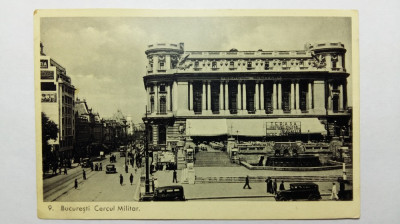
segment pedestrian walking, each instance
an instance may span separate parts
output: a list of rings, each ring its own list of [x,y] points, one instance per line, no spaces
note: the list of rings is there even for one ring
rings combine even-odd
[[[94,169],[93,162],[90,162],[91,171],[95,170]]]
[[[67,168],[65,166],[64,171],[64,175],[67,175]]]
[[[284,180],[283,182],[282,180],[279,188],[280,191],[285,190],[284,184]]]
[[[99,168],[100,171],[102,171],[102,163],[100,163]]]
[[[177,178],[177,173],[175,169],[174,168],[173,175],[173,183],[178,183]]]
[[[332,199],[338,200],[337,190],[336,185],[335,183],[332,184],[332,188],[331,192],[332,190],[330,200],[334,200]]]
[[[125,172],[128,173],[128,165],[125,165]]]
[[[273,190],[274,194],[277,194],[277,180],[275,179],[273,183]]]
[[[134,178],[134,177],[132,173],[131,172],[130,178],[130,182],[132,186]]]
[[[84,169],[83,172],[83,179],[86,180],[86,173]]]
[[[121,173],[120,175],[120,183],[121,187],[123,183],[123,177]]]
[[[252,189],[251,188],[249,184],[249,177],[247,174],[245,181],[245,186],[244,184],[243,189],[245,189],[247,185],[248,189]]]
[[[78,186],[78,182],[77,179],[75,179],[74,183],[74,187],[76,190]]]
[[[267,193],[272,193],[272,182],[271,177],[268,177],[265,182],[266,182],[267,188]]]

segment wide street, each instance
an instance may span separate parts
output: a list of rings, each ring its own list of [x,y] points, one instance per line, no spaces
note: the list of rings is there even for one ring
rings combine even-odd
[[[185,196],[188,201],[209,200],[217,200],[222,201],[226,200],[233,201],[231,200],[250,201],[275,201],[273,194],[266,193],[266,183],[260,182],[254,183],[250,182],[251,189],[243,189],[244,183],[200,183],[192,185],[188,184],[172,183],[172,171],[157,171],[154,175],[157,179],[159,183],[159,186],[176,185],[182,185],[184,188]],[[319,190],[323,200],[330,200],[330,191],[332,186],[332,182],[314,182],[319,185]],[[225,175],[227,175],[226,167],[210,168],[205,168],[197,168],[199,172],[195,175],[206,175],[207,169],[209,172],[207,176],[217,173],[219,169],[225,170]],[[342,171],[340,170],[332,170],[328,171],[323,171],[317,172],[320,175],[327,175],[339,173]],[[250,176],[255,175],[259,175],[261,171],[253,170],[247,170],[247,172]],[[287,176],[291,173],[293,176],[293,172],[278,171],[275,171],[278,176],[285,172]],[[290,182],[283,183],[288,190]],[[242,170],[242,167],[232,168],[233,170]],[[178,181],[180,181],[180,173],[178,170]],[[271,171],[266,171],[270,174],[274,173]],[[309,175],[315,171],[307,173]],[[278,187],[280,183],[278,180]],[[214,170],[214,172],[210,171]]]
[[[69,201],[73,202],[84,201],[96,201],[100,202],[109,201],[128,201],[139,200],[134,197],[134,193],[137,189],[140,170],[135,173],[134,169],[129,165],[129,173],[125,173],[124,166],[125,158],[120,156],[116,153],[118,162],[114,163],[118,172],[114,174],[106,174],[105,169],[106,165],[109,164],[109,155],[103,160],[94,163],[102,163],[103,171],[93,171],[89,168],[85,168],[87,179],[83,181],[83,177],[82,173],[83,169],[79,166],[69,170],[67,175],[59,175],[43,180],[44,201]],[[134,181],[132,186],[129,181],[129,177],[132,172],[134,176]],[[78,180],[78,188],[74,190],[74,181],[76,177]],[[124,180],[122,185],[120,185],[120,174],[123,175]]]
[[[105,168],[109,161],[110,154],[105,159],[96,161],[94,163],[102,163],[103,171],[93,171],[89,168],[85,168],[87,179],[83,181],[83,169],[75,164],[74,168],[68,170],[68,175],[63,174],[44,179],[44,201],[54,201],[75,202],[92,201],[96,202],[119,201],[139,201],[139,192],[144,190],[144,183],[140,183],[140,175],[144,175],[144,170],[140,169],[136,171],[130,166],[127,174],[124,169],[125,157],[120,157],[118,153],[113,153],[117,156],[116,168],[118,173],[112,174],[106,174]],[[179,183],[172,183],[172,171],[168,170],[162,171],[161,170],[154,173],[152,177],[157,177],[160,186],[181,185],[184,187],[185,195],[189,202],[203,200],[217,200],[264,201],[275,201],[273,194],[266,193],[266,184],[263,182],[250,182],[251,189],[243,189],[244,183],[197,183],[193,185],[180,183],[181,170],[177,170]],[[205,177],[226,176],[241,177],[246,175],[253,176],[260,176],[268,174],[272,176],[303,175],[323,176],[340,175],[341,170],[318,171],[293,173],[294,172],[275,171],[247,170],[245,167],[195,167],[197,178]],[[331,186],[333,182],[315,182],[319,185],[319,189],[322,196],[322,200],[329,200]],[[129,177],[132,172],[134,176],[134,180],[132,186],[129,181]],[[74,189],[74,181],[76,177],[78,181],[78,188]],[[124,180],[121,186],[119,175],[122,174]],[[289,187],[290,182],[285,182],[285,189]],[[278,179],[278,187],[280,182]]]

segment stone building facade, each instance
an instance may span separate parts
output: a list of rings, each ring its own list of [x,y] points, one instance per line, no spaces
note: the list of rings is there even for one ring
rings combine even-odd
[[[144,77],[144,84],[147,94],[147,117],[150,123],[151,141],[154,145],[165,146],[170,149],[181,136],[200,137],[210,137],[231,135],[247,137],[267,137],[279,136],[289,133],[299,136],[306,134],[334,136],[336,127],[347,127],[350,117],[348,112],[347,91],[347,79],[350,74],[346,72],[345,63],[345,56],[346,50],[343,44],[339,42],[335,43],[305,44],[304,50],[280,51],[240,51],[233,49],[226,51],[184,51],[184,43],[176,44],[150,44],[145,52],[148,60],[147,73]]]

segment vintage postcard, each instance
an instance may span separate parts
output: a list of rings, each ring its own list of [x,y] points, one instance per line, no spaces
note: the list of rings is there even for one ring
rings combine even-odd
[[[359,126],[359,80],[358,15],[356,11],[313,10],[36,10],[34,14],[35,94],[36,116],[38,217],[46,219],[313,219],[356,218],[360,217]]]

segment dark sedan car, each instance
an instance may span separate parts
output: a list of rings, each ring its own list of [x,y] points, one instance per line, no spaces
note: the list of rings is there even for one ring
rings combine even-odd
[[[108,164],[106,167],[106,172],[107,174],[112,173],[117,173],[116,169],[114,164]]]
[[[321,199],[321,195],[320,194],[318,185],[314,183],[293,183],[291,184],[290,185],[290,189],[281,191],[279,191],[275,197],[275,200],[278,201],[299,200],[300,199],[313,200],[317,200]]]
[[[182,186],[176,185],[172,185],[174,186],[168,186],[160,187],[156,188],[154,194],[145,195],[141,197],[140,201],[184,201],[186,200],[184,194],[184,189]]]

